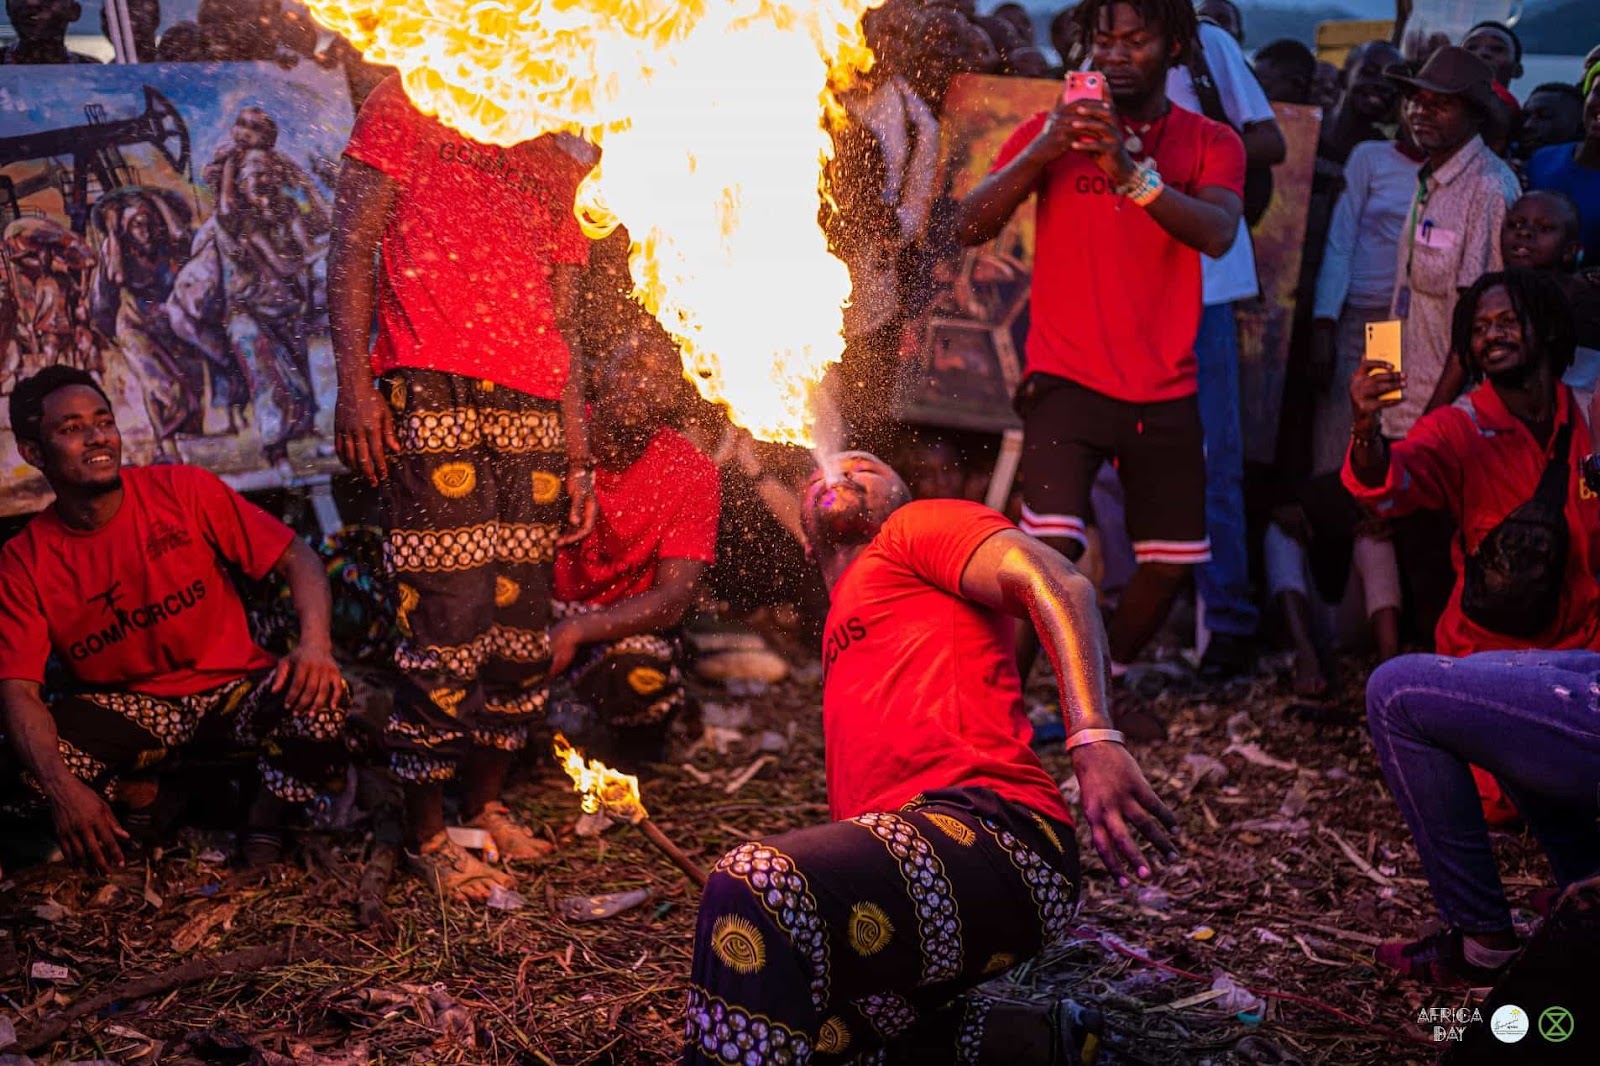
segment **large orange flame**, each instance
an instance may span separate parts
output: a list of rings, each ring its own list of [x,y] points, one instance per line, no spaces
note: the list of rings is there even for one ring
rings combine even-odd
[[[603,812],[612,818],[636,824],[648,817],[639,792],[637,777],[614,770],[597,760],[586,760],[560,733],[556,733],[553,740],[554,754],[574,784],[574,790],[580,794],[582,810],[591,814]]]
[[[580,189],[578,212],[592,238],[627,226],[634,294],[679,344],[687,374],[707,398],[727,405],[734,421],[766,440],[810,445],[813,432],[812,399],[823,373],[843,353],[842,308],[851,293],[846,267],[829,253],[817,219],[823,167],[832,149],[825,125],[840,115],[834,92],[872,61],[860,31],[861,15],[883,0],[307,0],[315,16],[375,62],[399,67],[407,93],[419,108],[479,141],[506,146],[557,130],[578,134],[603,147],[603,160]]]

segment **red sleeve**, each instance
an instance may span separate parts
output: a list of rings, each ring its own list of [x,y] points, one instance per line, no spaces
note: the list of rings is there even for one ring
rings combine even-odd
[[[45,667],[51,648],[48,624],[34,584],[29,575],[32,566],[14,549],[6,552],[0,567],[0,680],[15,679],[43,684]]]
[[[996,533],[1015,528],[1004,516],[984,505],[963,500],[939,500],[914,501],[898,509],[885,524],[877,540],[886,554],[935,587],[954,595],[960,595],[960,581],[967,564],[981,544]]]
[[[399,74],[393,74],[384,80],[367,98],[355,120],[344,154],[350,158],[373,167],[395,181],[406,184],[411,173],[413,154],[419,143],[421,126],[429,120],[417,110],[406,95]]]
[[[1001,147],[991,168],[990,173],[998,171],[1015,159],[1039,133],[1048,118],[1048,112],[1041,111],[1022,123],[1008,138]]]
[[[1222,188],[1242,197],[1246,171],[1246,157],[1242,140],[1236,132],[1224,124],[1208,120],[1203,120],[1207,141],[1197,179],[1194,186],[1195,190],[1210,187]]]
[[[1356,500],[1380,514],[1396,516],[1426,509],[1457,511],[1459,501],[1453,488],[1462,482],[1460,458],[1465,452],[1458,430],[1470,422],[1470,416],[1455,407],[1443,407],[1427,413],[1415,422],[1405,439],[1391,443],[1388,474],[1384,483],[1377,487],[1367,486],[1355,477],[1348,452],[1340,478]]]
[[[233,490],[212,473],[197,467],[172,467],[176,489],[208,543],[224,558],[236,564],[254,581],[263,578],[281,558],[294,536],[291,529]]]
[[[663,537],[659,549],[659,559],[683,559],[714,564],[720,512],[720,481],[714,464],[691,445],[685,442],[692,455],[670,473],[685,488],[681,506]]]

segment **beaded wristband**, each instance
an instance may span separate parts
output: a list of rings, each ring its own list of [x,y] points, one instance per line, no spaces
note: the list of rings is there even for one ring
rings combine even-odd
[[[1140,207],[1146,207],[1160,195],[1164,188],[1164,182],[1154,165],[1147,162],[1137,169],[1134,176],[1126,183],[1117,188],[1117,192],[1127,197]]]
[[[1119,744],[1124,744],[1125,740],[1124,735],[1121,731],[1114,729],[1083,729],[1069,736],[1065,743],[1065,750],[1070,751],[1078,747],[1100,742],[1107,742]]]

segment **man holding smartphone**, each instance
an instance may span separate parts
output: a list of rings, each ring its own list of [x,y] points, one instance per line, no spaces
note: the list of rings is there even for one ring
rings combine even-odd
[[[1196,31],[1195,15],[1185,0],[1086,0],[1075,11],[1081,34],[1091,42],[1091,64],[1109,89],[1109,99],[1077,99],[1031,117],[1005,142],[990,174],[959,206],[958,237],[970,246],[996,237],[1029,195],[1038,195],[1031,327],[1018,406],[1024,422],[1022,528],[1074,560],[1082,556],[1091,483],[1101,462],[1115,459],[1128,496],[1127,521],[1139,566],[1108,626],[1113,676],[1120,676],[1161,624],[1189,568],[1210,559],[1205,516],[1205,469],[1194,344],[1201,312],[1201,253],[1218,257],[1234,244],[1242,211],[1245,154],[1239,136],[1226,126],[1172,104],[1166,94],[1167,71],[1184,62]],[[1118,722],[1131,737],[1152,739],[1163,731],[1155,719],[1125,709]]]

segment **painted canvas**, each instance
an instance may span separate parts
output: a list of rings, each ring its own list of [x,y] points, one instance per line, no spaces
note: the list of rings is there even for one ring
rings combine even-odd
[[[210,468],[243,490],[288,485],[324,478],[335,466],[331,438],[335,385],[327,321],[325,266],[336,168],[353,119],[344,75],[306,64],[289,71],[267,63],[0,67],[0,399],[40,367],[62,362],[97,374],[114,401],[128,463],[186,462]],[[7,420],[0,432],[0,515],[37,510],[49,500],[44,480],[18,456]]]
[[[1034,236],[1034,210],[1031,202],[1018,210],[996,238],[979,248],[960,248],[950,231],[955,205],[982,180],[1007,137],[1028,117],[1051,106],[1061,90],[1058,81],[964,75],[955,79],[945,99],[940,124],[943,157],[942,194],[935,202],[928,234],[917,250],[925,275],[906,287],[915,298],[902,344],[901,412],[910,421],[996,433],[1021,427],[1010,401],[1020,380],[1027,329]]]
[[[1239,327],[1241,423],[1246,461],[1266,465],[1274,461],[1282,411],[1291,337],[1321,121],[1320,108],[1276,103],[1272,105],[1287,145],[1286,159],[1274,169],[1273,199],[1252,233],[1261,292],[1257,298],[1239,303],[1235,309]]]

